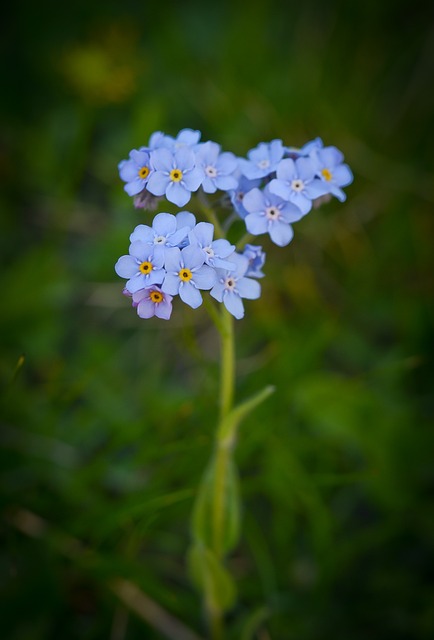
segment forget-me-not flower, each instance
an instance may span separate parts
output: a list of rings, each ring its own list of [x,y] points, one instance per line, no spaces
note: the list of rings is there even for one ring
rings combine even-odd
[[[340,187],[349,185],[353,180],[353,175],[348,165],[343,163],[344,157],[341,151],[332,145],[328,147],[315,149],[311,155],[312,162],[318,176],[323,182],[327,188],[327,191],[342,201],[346,200],[346,195]]]
[[[237,169],[238,163],[235,155],[230,152],[225,152],[221,153],[221,149],[220,145],[212,141],[208,141],[197,146],[195,153],[197,162],[203,169],[205,177],[202,183],[203,190],[207,193],[215,193],[217,189],[222,190],[227,190],[234,189],[237,185],[237,179],[232,175]]]
[[[150,157],[148,151],[142,149],[138,150],[134,149],[129,153],[129,160],[122,160],[118,166],[120,178],[125,182],[124,189],[130,196],[135,196],[145,189],[151,172],[150,163]]]
[[[137,308],[137,313],[139,317],[146,319],[155,316],[159,318],[167,320],[170,318],[172,311],[172,296],[163,292],[159,286],[154,285],[145,289],[140,289],[132,294],[132,298],[133,306]]]
[[[177,218],[172,214],[162,212],[156,215],[154,219],[151,227],[147,225],[141,224],[136,227],[130,236],[130,242],[140,241],[150,245],[159,245],[165,247],[174,247],[179,246],[189,233],[189,225],[179,228]]]
[[[152,246],[140,241],[136,241],[131,244],[129,250],[129,255],[125,255],[119,258],[115,266],[115,271],[120,277],[128,279],[126,283],[125,287],[130,293],[134,293],[139,290],[155,284],[161,284],[165,276],[164,263],[164,248],[160,246]]]
[[[243,199],[245,194],[252,189],[256,187],[259,187],[261,183],[261,179],[250,180],[244,176],[240,172],[237,177],[238,183],[235,189],[229,191],[229,193],[233,207],[240,217],[244,219],[248,213],[243,205]]]
[[[248,259],[249,263],[248,268],[246,272],[246,277],[261,278],[266,275],[261,270],[265,263],[266,255],[261,246],[246,244],[243,251],[243,255]]]
[[[182,300],[192,308],[196,308],[202,304],[202,298],[200,290],[210,290],[216,281],[216,271],[211,267],[204,264],[204,255],[198,246],[188,246],[182,249],[176,248],[168,248],[166,251],[165,262],[166,274],[161,288],[163,292],[173,296],[179,294]]]
[[[277,165],[284,155],[284,147],[281,140],[276,139],[268,143],[261,143],[255,148],[250,150],[247,154],[248,160],[239,157],[239,167],[244,176],[251,180],[253,179],[266,177],[276,170]]]
[[[203,180],[204,175],[201,167],[197,166],[194,152],[185,145],[173,152],[165,148],[160,148],[156,149],[151,152],[151,165],[154,169],[149,178],[147,185],[147,189],[153,194],[158,196],[165,195],[168,200],[180,207],[184,206],[189,200],[193,191],[197,191]]]
[[[244,316],[244,306],[241,298],[250,299],[256,299],[260,297],[261,289],[260,284],[255,280],[245,276],[249,266],[249,260],[245,256],[235,253],[227,259],[235,264],[235,270],[227,270],[217,269],[217,276],[218,280],[209,293],[216,299],[224,304],[226,308],[235,318],[240,319]]]
[[[324,195],[329,191],[320,179],[316,177],[316,170],[310,157],[301,157],[295,160],[288,158],[283,159],[278,165],[276,171],[276,178],[269,183],[270,192],[296,205],[301,210],[303,214],[307,214],[312,208],[312,200]]]
[[[304,216],[298,207],[292,203],[285,200],[271,192],[267,184],[263,191],[257,188],[253,189],[244,196],[243,205],[248,212],[245,221],[247,230],[253,235],[259,235],[265,233],[269,233],[272,241],[279,246],[286,246],[291,240],[293,236],[293,231],[290,223],[296,222]]]
[[[213,240],[214,227],[211,223],[205,222],[199,222],[188,235],[190,245],[198,247],[203,253],[205,264],[216,268],[233,269],[233,265],[226,258],[235,252],[235,246],[230,244],[228,240],[224,239],[219,239]]]

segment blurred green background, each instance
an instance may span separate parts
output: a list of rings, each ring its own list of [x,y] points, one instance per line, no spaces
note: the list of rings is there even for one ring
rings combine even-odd
[[[268,256],[261,300],[247,303],[246,317],[237,324],[238,375],[237,396],[241,400],[268,383],[278,386],[275,395],[244,423],[237,451],[244,505],[242,542],[228,562],[239,586],[239,601],[229,620],[228,638],[268,640],[420,640],[434,637],[432,360],[433,114],[434,21],[429,3],[364,2],[151,2],[60,3],[49,0],[43,3],[17,2],[2,25],[2,119],[0,137],[2,290],[1,337],[1,637],[10,640],[129,640],[164,637],[149,618],[153,603],[159,604],[158,620],[174,616],[201,637],[206,636],[201,606],[186,574],[185,552],[189,544],[189,519],[195,491],[212,448],[218,378],[218,338],[205,312],[178,304],[170,322],[141,321],[130,307],[112,265],[127,251],[129,233],[148,216],[134,209],[117,175],[117,163],[158,129],[174,136],[183,127],[198,128],[208,138],[241,156],[258,143],[278,137],[296,147],[318,135],[342,149],[356,176],[346,203],[330,202],[295,225],[295,240],[283,250],[264,240]],[[130,594],[123,605],[119,578],[133,582],[149,599],[138,602]]]

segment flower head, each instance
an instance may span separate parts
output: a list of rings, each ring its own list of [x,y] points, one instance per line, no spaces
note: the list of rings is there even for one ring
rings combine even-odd
[[[136,241],[131,244],[129,250],[129,255],[125,255],[119,258],[115,266],[115,271],[120,277],[128,279],[124,287],[132,294],[139,290],[150,286],[154,284],[161,284],[165,276],[164,263],[164,248],[159,246],[153,247],[141,241]]]
[[[202,167],[205,176],[202,185],[203,190],[207,193],[214,193],[217,189],[224,190],[234,189],[237,185],[237,179],[232,175],[237,168],[238,164],[235,155],[229,152],[222,152],[219,144],[209,141],[198,145],[195,152],[198,164]]]
[[[196,166],[196,162],[194,152],[186,146],[182,146],[173,152],[165,148],[160,148],[156,149],[151,152],[151,165],[154,170],[150,176],[147,185],[147,189],[153,194],[158,196],[165,195],[168,200],[180,207],[184,206],[190,199],[192,192],[197,190],[202,182],[204,176],[203,171],[200,167]]]
[[[249,232],[254,235],[259,235],[268,232],[273,242],[279,246],[286,246],[291,240],[293,236],[293,231],[290,223],[294,222],[300,219],[303,215],[299,208],[293,204],[272,193],[267,185],[263,191],[256,188],[247,193],[243,200],[243,204],[248,213],[245,219],[246,227]]]
[[[262,278],[265,274],[261,270],[265,263],[266,255],[261,246],[246,244],[242,255],[248,259],[249,263],[248,268],[246,272],[246,277],[258,278]]]
[[[122,160],[118,166],[120,178],[125,182],[124,189],[130,196],[135,196],[144,190],[151,172],[150,161],[150,157],[148,151],[144,149],[133,149],[129,155],[129,160]]]
[[[249,266],[249,260],[241,254],[235,253],[228,259],[235,265],[235,269],[229,270],[217,269],[217,276],[218,280],[209,293],[216,299],[224,304],[226,308],[235,318],[240,319],[244,316],[244,306],[241,298],[250,299],[256,299],[260,297],[261,289],[260,284],[255,280],[245,277]]]
[[[248,160],[241,158],[239,160],[240,169],[244,176],[251,180],[253,179],[266,177],[276,170],[277,165],[284,155],[284,148],[281,140],[276,139],[268,143],[261,143],[255,148],[250,150],[247,155]]]
[[[353,175],[348,165],[343,163],[344,157],[342,153],[333,145],[328,147],[315,149],[311,155],[312,163],[316,171],[316,174],[327,188],[328,192],[335,196],[341,201],[346,200],[346,195],[340,187],[349,185],[353,180]]]
[[[179,294],[182,300],[192,308],[196,308],[202,304],[202,298],[200,290],[207,290],[211,289],[215,282],[216,278],[215,270],[211,267],[204,264],[204,256],[202,251],[198,247],[192,246],[188,246],[182,249],[176,248],[171,248],[166,250],[165,264],[166,274],[161,288],[163,292],[173,296]]]
[[[244,208],[243,203],[243,199],[246,193],[252,189],[260,186],[261,182],[260,178],[254,180],[250,180],[241,174],[239,174],[238,179],[238,183],[234,190],[230,190],[229,193],[233,207],[240,217],[244,219],[248,215],[248,211]]]
[[[172,296],[163,292],[159,286],[153,284],[153,286],[143,289],[138,290],[132,294],[132,300],[133,306],[137,308],[137,313],[139,317],[148,319],[153,316],[167,320],[170,318],[172,311]]]
[[[179,246],[189,233],[189,226],[178,227],[177,218],[172,214],[162,212],[156,215],[152,223],[152,227],[142,224],[138,225],[130,236],[130,242],[140,241],[153,246],[174,247]]]
[[[301,210],[303,214],[307,214],[311,209],[313,200],[327,193],[328,189],[320,179],[316,177],[316,170],[310,157],[301,157],[294,160],[287,158],[283,159],[277,166],[276,175],[276,179],[271,180],[269,184],[270,192],[281,197],[281,198],[294,204]]]
[[[233,264],[225,259],[235,252],[235,246],[230,244],[228,240],[224,239],[213,240],[214,227],[211,223],[203,222],[199,222],[189,234],[189,239],[190,245],[198,247],[202,252],[205,264],[217,268],[234,269]]]

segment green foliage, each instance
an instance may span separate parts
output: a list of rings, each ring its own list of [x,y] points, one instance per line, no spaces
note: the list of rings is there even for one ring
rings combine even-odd
[[[213,448],[218,409],[218,337],[205,311],[178,307],[169,323],[137,319],[112,268],[135,225],[146,220],[132,206],[117,177],[116,164],[158,128],[172,134],[189,125],[241,155],[258,142],[278,137],[298,145],[318,135],[342,148],[356,176],[345,204],[329,203],[295,225],[295,238],[285,250],[264,242],[268,256],[261,300],[246,303],[246,318],[237,324],[237,403],[273,383],[277,391],[242,421],[235,456],[240,473],[241,536],[230,526],[225,543],[230,574],[235,576],[238,599],[228,618],[228,638],[429,640],[434,634],[432,571],[433,564],[432,295],[433,113],[431,24],[428,7],[386,2],[222,3],[73,3],[61,8],[52,1],[12,6],[15,15],[2,39],[4,68],[0,139],[2,284],[1,345],[0,559],[2,636],[11,640],[130,640],[162,637],[151,617],[157,603],[159,620],[183,623],[195,636],[207,634],[197,594],[189,579],[185,557],[192,542],[188,528],[196,491]],[[197,544],[193,551],[197,580],[210,582],[212,597],[231,604],[233,585],[215,557]],[[132,582],[145,596],[138,608],[121,603],[112,586],[118,578]],[[195,530],[205,540],[206,505]]]

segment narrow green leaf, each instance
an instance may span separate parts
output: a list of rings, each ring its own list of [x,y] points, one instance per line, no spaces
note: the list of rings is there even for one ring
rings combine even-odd
[[[233,580],[229,573],[215,554],[198,541],[190,549],[188,556],[188,562],[190,574],[195,585],[204,595],[208,610],[223,611],[227,611],[234,605],[236,598],[236,588]]]
[[[193,511],[192,528],[194,539],[215,550],[219,555],[227,553],[233,549],[238,542],[240,533],[240,498],[238,474],[230,453],[227,449],[217,449],[203,477]]]

